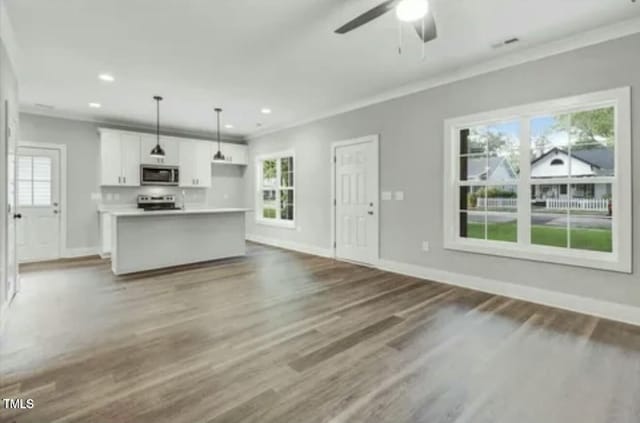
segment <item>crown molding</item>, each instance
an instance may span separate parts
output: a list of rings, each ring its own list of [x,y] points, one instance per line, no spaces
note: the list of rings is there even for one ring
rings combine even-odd
[[[105,126],[113,129],[117,129],[148,132],[153,134],[157,131],[155,125],[149,125],[141,122],[110,119],[102,119],[88,116],[83,114],[65,111],[39,109],[35,107],[27,105],[20,105],[20,113],[59,119],[69,120],[94,124],[98,126]],[[216,137],[214,133],[187,129],[176,127],[163,126],[160,134],[168,136],[183,136],[208,140],[214,140]],[[240,135],[236,136],[221,133],[221,141],[240,142],[244,142],[246,138]]]
[[[386,91],[381,94],[350,103],[286,124],[278,125],[250,133],[246,137],[246,141],[254,140],[263,136],[299,126],[401,97],[413,94],[433,88],[522,64],[593,45],[635,34],[640,32],[640,16],[610,25],[601,27],[585,32],[574,34],[565,38],[520,50],[513,51],[507,54],[469,66],[446,71],[422,81]]]

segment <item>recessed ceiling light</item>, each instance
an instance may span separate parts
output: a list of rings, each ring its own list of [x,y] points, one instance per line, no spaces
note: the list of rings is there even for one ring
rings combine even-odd
[[[91,102],[90,104],[89,102],[89,107],[92,108],[101,108],[101,104],[96,102]]]
[[[272,112],[272,110],[268,108],[262,108],[261,111],[262,114],[271,114]]]
[[[112,75],[104,73],[98,76],[100,80],[107,82],[113,82],[115,79]]]
[[[231,124],[226,124],[225,127],[227,129],[231,129],[235,127]]]

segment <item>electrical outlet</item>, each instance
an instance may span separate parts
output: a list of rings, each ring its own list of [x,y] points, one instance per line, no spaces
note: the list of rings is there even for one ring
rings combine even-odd
[[[429,252],[430,250],[430,246],[428,241],[423,241],[422,244],[422,248],[423,252]]]

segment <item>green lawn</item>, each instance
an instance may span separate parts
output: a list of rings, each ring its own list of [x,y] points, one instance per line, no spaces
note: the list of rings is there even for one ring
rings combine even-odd
[[[573,229],[571,232],[571,247],[577,249],[591,250],[595,251],[612,252],[612,238],[610,230],[600,229]],[[567,247],[567,242],[566,229],[546,226],[532,226],[531,240],[532,244],[562,247]],[[503,223],[489,223],[487,229],[488,239],[493,240],[515,242],[517,241],[517,227],[515,222],[505,222]],[[468,223],[468,238],[475,238],[484,239],[484,225],[477,223]]]

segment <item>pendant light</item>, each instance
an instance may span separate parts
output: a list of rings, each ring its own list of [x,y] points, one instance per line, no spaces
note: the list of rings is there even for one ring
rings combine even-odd
[[[153,148],[150,153],[151,157],[158,158],[165,158],[165,153],[164,149],[160,145],[160,121],[159,112],[160,102],[164,99],[160,96],[155,96],[153,97],[157,104],[157,128],[156,126],[157,144]]]
[[[220,114],[223,110],[220,108],[216,108],[214,109],[217,115],[217,133],[218,149],[213,158],[213,160],[218,161],[224,161],[226,157],[222,154],[221,149],[220,127]]]

